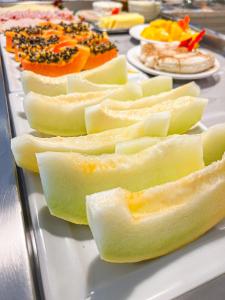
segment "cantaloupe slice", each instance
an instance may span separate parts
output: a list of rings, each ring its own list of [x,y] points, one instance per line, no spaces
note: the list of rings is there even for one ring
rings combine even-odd
[[[98,155],[104,153],[113,153],[115,150],[115,144],[119,142],[143,136],[165,136],[168,130],[170,117],[169,113],[164,112],[152,115],[148,119],[127,127],[114,129],[100,133],[89,135],[76,137],[66,138],[61,137],[43,138],[38,137],[26,134],[21,136],[16,137],[11,140],[11,148],[17,165],[23,168],[36,172],[38,172],[38,167],[35,153],[50,151],[57,152],[74,152]]]
[[[178,180],[145,190],[140,192],[134,193],[119,188],[87,196],[87,209],[88,221],[102,259],[111,262],[123,263],[136,262],[161,256],[177,249],[196,239],[210,229],[225,217],[225,158],[200,170]]]
[[[137,101],[130,101],[124,102],[119,101],[115,102],[110,100],[110,99],[106,101],[103,105],[109,109],[118,110],[120,110],[137,109],[151,107],[154,105],[159,104],[165,101],[170,100],[176,99],[185,96],[190,96],[195,97],[199,96],[200,92],[200,91],[199,87],[193,82],[189,83],[174,89],[167,92],[161,93],[160,94],[142,98]]]
[[[143,93],[143,97],[150,96],[169,91],[173,88],[173,81],[172,77],[166,76],[155,76],[157,77],[150,78],[142,81],[141,84],[142,89]]]
[[[202,150],[201,137],[192,135],[194,136],[179,136],[158,144],[133,155],[105,154],[98,156],[92,156],[75,153],[68,153],[52,152],[38,153],[37,158],[42,184],[46,200],[51,213],[56,216],[74,223],[87,224],[85,205],[85,199],[86,195],[120,186],[132,191],[138,191],[148,187],[164,183],[182,177],[203,167],[203,155]]]
[[[183,97],[173,100],[168,100],[148,108],[137,109],[129,110],[112,110],[107,108],[107,106],[104,106],[104,101],[99,105],[90,106],[85,109],[85,120],[86,128],[88,133],[93,133],[119,127],[127,126],[141,120],[145,117],[152,113],[167,111],[171,113],[171,120],[169,130],[169,134],[184,133],[201,119],[204,109],[207,103],[207,100],[203,98],[187,97]]]
[[[127,83],[127,69],[126,60],[125,56],[119,56],[97,68],[75,74],[75,78],[79,77],[79,78],[90,81],[94,83],[101,84],[106,84],[119,85]],[[21,76],[24,93],[27,93],[31,91],[42,94],[52,96],[63,94],[67,94],[68,90],[67,83],[67,76],[63,76],[58,77],[54,78],[40,75],[29,71],[24,71]],[[73,75],[68,75],[69,76]]]

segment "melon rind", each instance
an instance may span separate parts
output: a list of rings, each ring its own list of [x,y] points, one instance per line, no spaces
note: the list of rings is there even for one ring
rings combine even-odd
[[[102,259],[110,262],[121,263],[130,263],[150,259],[164,255],[181,247],[193,241],[210,229],[225,217],[225,159],[216,162],[201,170],[173,182],[165,184],[145,190],[139,193],[131,193],[119,188],[87,196],[87,209],[88,221]],[[135,207],[131,206],[134,202]]]
[[[37,154],[37,158],[40,175],[44,193],[51,214],[71,222],[81,224],[87,224],[85,202],[85,196],[105,190],[114,188],[119,186],[132,191],[138,191],[148,187],[160,184],[177,179],[204,167],[202,150],[201,137],[192,135],[194,136],[183,136],[172,138],[167,141],[158,144],[136,154],[132,155],[106,154],[98,156],[92,156],[75,153],[47,152]]]
[[[143,121],[127,127],[115,129],[96,134],[76,137],[62,137],[42,138],[27,134],[16,137],[11,140],[11,148],[17,165],[34,172],[39,172],[35,153],[50,151],[57,152],[74,152],[98,155],[98,154],[109,153],[114,153],[116,143],[127,140],[143,136],[166,136],[168,131],[169,126],[170,114],[168,113],[159,113],[154,115]]]

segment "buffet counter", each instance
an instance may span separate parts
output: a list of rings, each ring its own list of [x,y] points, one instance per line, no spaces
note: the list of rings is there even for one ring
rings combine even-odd
[[[108,271],[109,264],[96,259],[90,267],[90,274],[85,274],[85,268],[80,266],[82,262],[74,252],[73,243],[74,234],[71,229],[64,221],[49,217],[52,222],[50,225],[48,211],[44,210],[36,215],[31,211],[32,203],[29,190],[25,183],[28,177],[34,177],[34,175],[16,167],[10,147],[10,139],[16,135],[16,130],[14,120],[16,113],[12,109],[14,100],[19,101],[21,95],[21,91],[10,93],[10,86],[12,79],[9,75],[11,71],[2,51],[1,50],[0,65],[0,139],[1,143],[0,156],[0,220],[1,224],[0,245],[0,298],[6,300],[16,299],[23,300],[38,299],[54,300],[58,292],[67,295],[66,300],[72,299],[72,289],[77,290],[81,287],[75,286],[76,279],[79,283],[80,278],[74,278],[72,266],[78,265],[81,277],[85,279],[90,286],[105,280],[115,279],[117,266],[119,276],[125,275],[129,277],[134,266],[126,267],[115,265]],[[201,96],[209,98],[209,102],[202,121],[206,127],[225,121],[225,37],[213,31],[207,30],[204,42],[204,47],[213,51],[221,66],[219,72],[207,78],[196,80],[201,89]],[[220,300],[224,299],[225,289],[225,271],[215,278],[210,278],[204,283],[196,284],[196,288],[191,289],[174,299],[181,300],[191,300],[200,299],[209,300],[213,299]],[[206,9],[204,16],[200,21],[198,12],[192,16],[191,11],[162,11],[168,16],[179,16],[187,13],[191,15],[196,25],[195,18],[203,25],[204,20],[216,30],[222,32],[224,27],[224,12],[218,9],[218,13],[211,18],[212,12]],[[139,43],[127,33],[110,34],[110,39],[116,43],[120,54],[126,54],[128,50]],[[128,290],[133,291],[133,285],[153,276],[163,268],[164,264],[144,270],[143,278],[131,278]],[[79,228],[76,232],[78,236],[77,240],[80,245],[77,249],[81,252],[87,253],[84,243],[92,238],[89,232]],[[65,257],[64,246],[60,244],[62,239],[71,254],[73,252],[75,256],[70,265],[64,266],[58,259],[58,265],[56,269],[52,268],[53,262],[57,262],[57,257],[64,256],[62,260],[69,261],[70,257]],[[89,8],[93,1],[68,1],[68,7],[76,11],[84,7],[82,3],[85,3],[85,9]],[[100,288],[86,296],[85,300],[106,300],[106,294],[102,293]],[[119,297],[115,298],[112,293],[108,299],[126,299],[131,296],[126,294],[121,287],[115,292],[110,285],[109,290]],[[174,87],[180,86],[180,81],[174,79]],[[41,194],[40,186],[33,194]],[[173,263],[183,255],[175,255]],[[157,299],[166,299],[162,293]],[[204,243],[204,237],[199,243],[201,247]],[[55,241],[59,243],[59,247],[54,247]],[[193,273],[198,272],[193,264]],[[222,223],[221,236],[225,227]],[[138,69],[134,68],[131,72],[136,73]],[[62,283],[57,290],[54,286]],[[171,262],[167,257],[167,267]],[[82,281],[81,285],[86,287],[86,283]],[[138,264],[138,268],[144,267],[142,264]],[[39,221],[43,222],[41,228]],[[59,230],[58,223],[62,226]],[[116,285],[119,279],[116,278]],[[213,239],[208,242],[213,243]]]

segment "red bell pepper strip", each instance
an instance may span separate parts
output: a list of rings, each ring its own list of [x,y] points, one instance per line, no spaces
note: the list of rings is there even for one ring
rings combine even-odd
[[[206,30],[205,32],[205,29],[204,29],[189,43],[188,47],[188,51],[192,51],[194,49],[195,45],[199,43],[202,39],[205,34]]]
[[[186,47],[187,48],[192,40],[191,36],[190,38],[189,38],[185,40],[181,41],[178,47]]]

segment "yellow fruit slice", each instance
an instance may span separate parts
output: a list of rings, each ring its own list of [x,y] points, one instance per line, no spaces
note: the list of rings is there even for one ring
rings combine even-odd
[[[88,221],[92,232],[100,253],[101,258],[107,261],[121,263],[136,262],[161,256],[177,249],[196,239],[210,229],[225,217],[225,157],[223,160],[216,162],[201,170],[175,181],[135,193],[130,192],[119,188],[87,196],[87,209]]]
[[[222,156],[225,151],[225,122],[211,127],[201,134],[203,146],[204,160],[205,164],[208,165],[213,162],[217,160],[221,160]],[[115,152],[121,154],[133,154],[143,150],[153,145],[171,137],[172,136],[164,137],[150,137],[144,136],[146,137],[140,137],[136,139],[133,139],[117,143],[115,148]]]
[[[34,73],[35,72],[29,71],[23,71],[21,74],[21,78],[22,82],[23,90],[25,94],[29,93],[31,91],[41,94],[51,96],[55,96],[63,94],[67,94],[67,78],[66,76],[54,77],[49,77]]]
[[[207,100],[203,98],[186,97],[182,97],[174,100],[169,100],[147,108],[127,110],[114,110],[108,109],[107,105],[105,106],[103,101],[100,105],[89,106],[85,110],[85,120],[86,128],[88,133],[93,133],[103,131],[109,129],[120,127],[127,126],[141,120],[146,117],[152,113],[166,111],[171,113],[171,118],[169,130],[169,134],[182,133],[186,132],[189,129],[201,119],[204,109],[207,103]]]
[[[29,71],[22,72],[22,81],[23,89],[25,94],[31,91],[41,94],[51,96],[55,96],[68,93],[68,77],[75,76],[75,78],[79,78],[90,81],[94,83],[101,84],[109,84],[116,85],[125,84],[127,81],[127,69],[126,60],[125,56],[121,55],[102,65],[94,69],[78,73],[74,75],[62,76],[54,78],[40,75]]]
[[[225,151],[225,123],[223,123],[214,126],[210,128],[205,132],[204,132],[202,136],[203,140],[204,154],[204,160],[206,165],[210,164],[214,161],[219,160],[222,158],[223,154]]]
[[[86,131],[84,117],[84,111],[85,107],[101,102],[105,98],[108,93],[107,91],[102,91],[100,92],[95,92],[76,94],[72,94],[56,96],[52,97],[38,94],[31,92],[26,95],[24,99],[24,108],[30,127],[35,129],[40,132],[52,135],[69,136],[74,136],[79,135],[86,134]]]
[[[84,109],[91,105],[97,104],[104,100],[107,97],[117,100],[118,99],[135,99],[143,94],[140,86],[134,83],[128,83],[122,87],[111,91],[109,90],[85,93],[73,93],[65,95],[54,96],[52,97],[31,92],[26,95],[24,99],[24,109],[29,123],[31,127],[45,134],[65,136],[74,136],[86,134],[86,130],[84,118]]]
[[[155,76],[157,77],[150,78],[142,81],[141,84],[142,89],[143,93],[143,97],[145,97],[155,95],[172,90],[173,86],[173,81],[172,77],[166,76]],[[197,94],[196,96],[198,96]]]
[[[74,223],[87,224],[85,205],[85,199],[86,195],[120,186],[132,191],[138,191],[148,187],[164,183],[182,177],[203,167],[203,155],[202,151],[201,138],[193,135],[194,136],[179,136],[158,144],[133,155],[105,154],[98,156],[92,156],[75,153],[46,152],[37,154],[37,160],[44,192],[47,203],[51,214]]]
[[[127,141],[123,141],[116,144],[115,149],[115,153],[122,154],[133,154],[143,150],[156,144],[164,140],[162,139],[164,138],[156,137],[150,137],[144,136],[146,137],[141,137],[136,139],[132,139]],[[168,138],[172,137],[170,136],[166,137]]]
[[[77,92],[82,93],[98,91],[102,91],[115,89],[120,87],[124,85],[102,84],[97,84],[87,80],[74,75],[69,76],[68,74],[67,78],[68,82],[68,93],[73,93]]]
[[[57,152],[74,152],[92,154],[113,153],[115,150],[115,144],[119,142],[143,136],[165,136],[168,130],[170,117],[170,113],[159,113],[149,117],[148,119],[127,127],[114,129],[107,131],[101,133],[83,136],[67,138],[60,137],[42,138],[34,136],[28,134],[16,137],[11,140],[11,148],[17,165],[23,168],[36,172],[38,172],[38,167],[35,153],[50,151]]]
[[[139,90],[141,90],[141,94],[139,91],[139,95],[136,99],[147,96],[154,95],[171,90],[173,82],[171,77],[165,76],[156,76],[158,77],[151,78],[141,81],[138,85]],[[122,85],[116,84],[118,85],[108,84],[97,84],[77,76],[71,75],[72,76],[67,75],[68,83],[68,93],[81,92],[89,92],[115,89],[120,87],[124,85]],[[133,100],[132,98],[130,99],[126,96],[126,99],[120,98],[120,100]]]
[[[123,84],[127,83],[128,78],[127,65],[126,57],[124,55],[120,55],[113,59],[96,68],[82,72],[80,73],[80,77],[84,79],[88,80],[94,83],[101,84]]]
[[[195,97],[199,96],[200,92],[200,90],[198,86],[193,82],[189,83],[169,91],[148,97],[145,97],[134,102],[135,101],[120,102],[122,101],[113,102],[115,101],[107,100],[104,104],[108,109],[119,110],[137,109],[150,107],[154,105],[159,104],[163,102],[168,100],[172,100],[185,96],[190,96]]]

